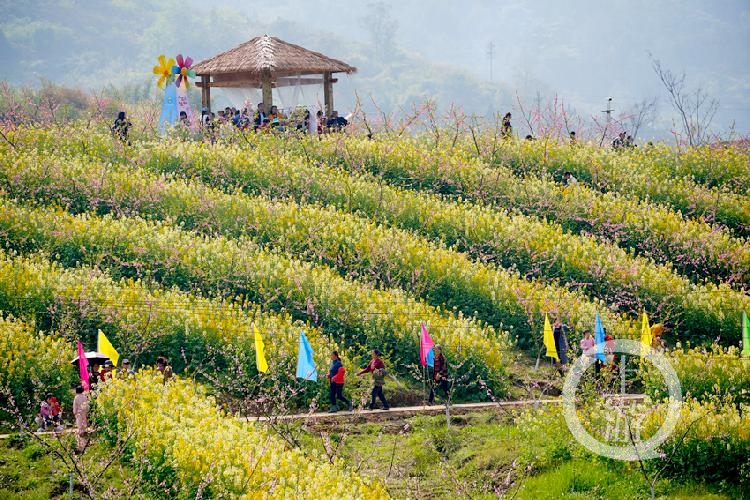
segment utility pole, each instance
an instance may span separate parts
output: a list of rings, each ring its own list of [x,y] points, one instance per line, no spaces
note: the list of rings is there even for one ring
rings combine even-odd
[[[493,70],[494,50],[495,46],[493,42],[491,41],[490,40],[487,47],[486,54],[489,60],[489,69],[490,81],[494,80],[493,79]]]
[[[608,127],[611,121],[611,114],[613,110],[611,107],[612,98],[610,96],[607,101],[607,109],[603,111],[602,112],[606,114],[606,121],[607,127]]]
[[[606,114],[606,122],[600,142],[599,146],[601,147],[608,131],[611,120],[611,116],[613,109],[611,106],[612,98],[610,97],[607,101],[607,109],[602,111],[602,112]]]

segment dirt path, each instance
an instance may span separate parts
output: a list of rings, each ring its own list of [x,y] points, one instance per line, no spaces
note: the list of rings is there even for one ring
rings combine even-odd
[[[296,420],[318,421],[347,419],[348,420],[374,421],[383,420],[400,419],[417,415],[437,415],[446,413],[446,406],[441,404],[430,406],[419,406],[393,407],[388,410],[381,410],[356,409],[352,411],[339,411],[334,413],[322,412],[275,416],[245,417],[248,422],[262,422]],[[560,403],[561,399],[545,399],[541,400],[531,400],[451,404],[450,409],[450,415],[460,415],[472,412],[494,410],[499,412],[526,407]]]
[[[420,406],[393,407],[389,410],[369,410],[360,408],[353,411],[339,411],[334,413],[320,412],[273,416],[264,416],[242,417],[249,422],[304,421],[312,421],[316,422],[334,420],[372,421],[395,420],[418,415],[437,415],[446,413],[446,406],[441,404],[430,406],[418,405]],[[499,413],[515,409],[554,404],[559,404],[563,401],[559,398],[549,399],[490,402],[451,404],[450,409],[450,415],[462,415],[468,413],[482,411],[495,411]],[[645,396],[637,394],[629,395],[610,395],[605,397],[615,398],[623,402],[642,402]]]

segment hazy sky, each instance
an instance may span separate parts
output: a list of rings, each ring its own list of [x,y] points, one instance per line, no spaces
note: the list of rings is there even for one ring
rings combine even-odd
[[[377,67],[361,54],[369,41],[372,20],[363,21],[375,0],[277,0],[260,2],[253,0],[41,0],[25,2],[0,0],[0,76],[19,83],[38,82],[40,78],[83,86],[152,82],[150,69],[159,53],[186,52],[199,60],[266,32],[366,67],[337,86],[338,102],[351,104],[353,89],[378,92],[393,88],[389,82],[406,82],[394,92],[416,101],[440,92],[444,100],[468,104],[471,96],[461,96],[462,90],[472,88],[476,93],[468,111],[482,113],[513,108],[515,91],[529,97],[540,91],[549,96],[555,93],[585,117],[600,116],[611,96],[616,114],[644,99],[658,97],[659,118],[652,130],[668,131],[673,114],[667,96],[653,70],[650,53],[675,73],[686,72],[688,88],[702,87],[721,102],[714,123],[715,129],[726,131],[735,119],[738,131],[750,135],[750,0],[519,1],[465,0],[381,0],[397,24],[394,41],[398,50],[412,57],[399,63],[419,69],[405,77],[398,67]],[[494,43],[493,78],[490,83],[488,44]],[[467,86],[466,74],[473,80]]]
[[[398,21],[397,42],[402,49],[431,60],[461,67],[489,81],[489,59],[486,54],[488,43],[494,43],[493,80],[530,88],[540,83],[578,107],[593,112],[604,108],[607,98],[612,96],[615,109],[648,97],[659,96],[659,112],[669,113],[669,102],[651,66],[650,53],[674,72],[686,72],[688,87],[702,86],[720,100],[720,108],[714,124],[726,129],[734,118],[743,133],[750,133],[750,0],[707,1],[703,0],[560,1],[546,0],[527,1],[383,0],[391,7],[393,16]],[[371,1],[366,0],[302,2],[298,0],[277,0],[267,3],[228,0],[228,5],[248,14],[270,20],[278,18],[294,21],[309,27],[364,41],[368,35],[359,21]]]

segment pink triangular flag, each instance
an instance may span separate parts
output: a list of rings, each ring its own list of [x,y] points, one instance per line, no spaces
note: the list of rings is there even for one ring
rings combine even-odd
[[[424,322],[421,322],[420,351],[420,362],[422,367],[429,366],[433,366],[433,350],[434,344],[430,336],[426,326]]]
[[[77,342],[78,358],[79,371],[82,384],[85,391],[89,391],[90,387],[89,375],[88,368],[88,361],[85,355],[83,347],[79,339]]]

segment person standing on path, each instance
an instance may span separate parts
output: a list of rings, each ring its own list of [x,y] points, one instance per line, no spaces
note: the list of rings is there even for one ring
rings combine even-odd
[[[592,335],[590,330],[584,330],[584,337],[581,341],[580,344],[582,352],[585,355],[593,358],[595,355],[595,351],[592,349],[595,345],[595,341]]]
[[[343,389],[345,381],[345,369],[337,351],[332,351],[331,356],[332,363],[328,373],[328,376],[330,384],[330,407],[329,412],[332,413],[338,412],[337,401],[341,401],[347,405],[349,411],[353,411],[353,406],[352,402],[343,396]]]
[[[364,368],[357,373],[358,376],[367,373],[372,373],[374,384],[371,395],[371,401],[369,409],[373,410],[375,409],[376,397],[380,399],[383,405],[383,410],[389,410],[390,407],[383,393],[383,387],[386,375],[385,366],[380,356],[381,354],[379,350],[375,349],[372,353],[372,357],[370,363]]]
[[[430,386],[430,392],[428,402],[430,405],[434,403],[434,399],[437,388],[442,389],[445,395],[446,400],[448,400],[450,392],[450,387],[448,377],[448,368],[446,359],[442,352],[441,346],[437,345],[434,348],[433,382]]]
[[[554,322],[553,327],[553,333],[555,345],[561,366],[568,364],[568,358],[567,354],[568,346],[567,334],[569,329],[567,325],[563,324],[559,317],[557,317]]]
[[[84,391],[83,386],[78,386],[76,389],[76,395],[73,402],[73,409],[76,425],[76,435],[77,453],[82,454],[88,444],[88,415],[90,406],[88,398]]]

